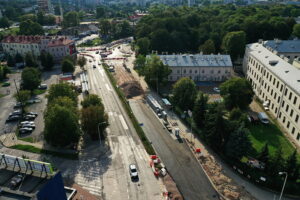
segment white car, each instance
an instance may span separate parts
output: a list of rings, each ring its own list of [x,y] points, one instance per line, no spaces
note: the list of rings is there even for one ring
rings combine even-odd
[[[19,123],[22,125],[25,124],[34,124],[34,122],[32,121],[23,121]]]
[[[138,174],[136,165],[132,164],[130,164],[129,167],[130,176],[132,180],[137,179],[138,179]]]
[[[220,93],[220,89],[218,87],[214,87],[213,90],[218,93]]]
[[[28,127],[23,127],[19,129],[19,133],[21,134],[30,133],[34,130],[33,129]]]

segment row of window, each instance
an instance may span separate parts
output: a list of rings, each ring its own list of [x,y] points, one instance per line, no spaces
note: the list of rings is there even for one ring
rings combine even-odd
[[[191,74],[194,72],[190,69],[190,70],[183,69],[182,72],[184,74],[186,74],[189,70],[190,75]],[[213,74],[216,72],[214,70],[210,70],[210,73]],[[180,74],[181,72],[181,71],[179,68],[177,71],[177,74]],[[205,70],[199,70],[200,73],[205,73]],[[196,74],[198,73],[198,70],[194,70],[195,75]],[[219,70],[218,69],[217,74],[220,74],[221,72],[221,70]],[[225,70],[225,74],[227,74],[230,72],[227,70]]]

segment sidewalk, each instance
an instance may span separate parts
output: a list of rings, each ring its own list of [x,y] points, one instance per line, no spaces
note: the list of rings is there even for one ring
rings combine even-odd
[[[196,157],[199,161],[214,183],[220,192],[229,192],[225,190],[231,190],[235,195],[235,192],[239,193],[241,197],[240,199],[250,199],[250,194],[259,200],[275,200],[279,199],[279,194],[276,194],[269,191],[264,190],[249,182],[245,179],[240,176],[229,166],[217,155],[207,146],[202,143],[199,138],[192,134],[191,129],[184,124],[182,122],[176,114],[170,110],[166,110],[170,124],[177,123],[177,127],[180,129],[180,133],[183,138],[185,138],[192,151],[193,151],[197,148],[201,148],[201,156]],[[162,106],[163,104],[160,97],[156,93],[150,92],[156,99]],[[282,199],[287,200],[291,200],[293,199],[283,197]]]

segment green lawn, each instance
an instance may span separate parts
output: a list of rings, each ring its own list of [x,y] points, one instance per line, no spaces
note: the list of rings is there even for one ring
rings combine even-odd
[[[102,42],[100,38],[95,38],[95,39],[88,41],[77,46],[80,47],[89,47],[98,46],[102,44]]]
[[[42,94],[46,92],[46,90],[37,89],[36,88],[33,92],[34,95],[38,95]]]
[[[4,36],[9,35],[17,35],[17,34],[19,30],[19,28],[17,27],[13,27],[15,28],[11,28],[1,31],[0,33],[4,35]]]
[[[278,147],[279,145],[280,147],[281,144],[283,152],[285,158],[286,157],[291,154],[294,150],[293,146],[291,144],[285,137],[279,129],[273,124],[266,125],[262,124],[259,124],[255,125],[250,125],[249,129],[250,131],[250,139],[256,152],[251,153],[253,154],[257,154],[256,153],[261,151],[261,150],[267,141],[268,142],[270,154],[273,155]]]

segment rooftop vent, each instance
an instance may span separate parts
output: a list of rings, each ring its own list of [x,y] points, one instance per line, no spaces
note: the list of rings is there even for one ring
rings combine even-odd
[[[277,60],[270,60],[269,63],[271,66],[275,66],[278,62]]]

